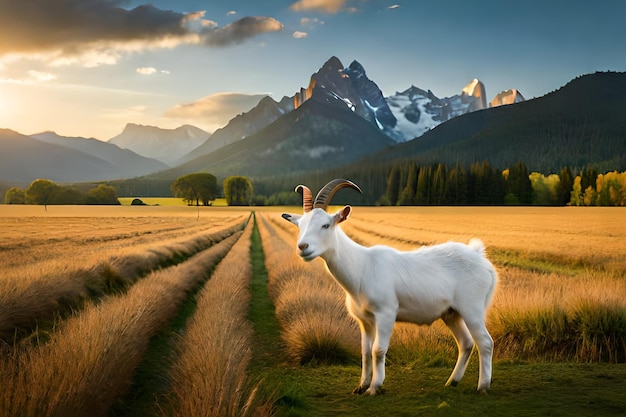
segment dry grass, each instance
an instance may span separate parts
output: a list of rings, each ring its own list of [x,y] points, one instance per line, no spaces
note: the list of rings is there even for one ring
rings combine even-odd
[[[500,358],[543,358],[557,360],[571,360],[585,362],[607,361],[613,363],[626,361],[626,288],[624,281],[603,270],[587,270],[575,276],[565,276],[554,273],[538,273],[503,267],[500,272],[503,278],[489,315],[490,328],[496,341],[496,352]]]
[[[614,208],[454,207],[404,207],[380,208],[356,207],[350,219],[342,225],[347,234],[363,245],[385,244],[404,250],[454,240],[466,242],[473,237],[479,237],[486,243],[489,256],[498,268],[500,277],[499,288],[488,316],[489,328],[496,341],[496,357],[503,359],[538,359],[622,362],[626,360],[626,282],[626,222],[621,221],[622,211]],[[389,354],[391,363],[411,364],[416,353],[420,353],[420,360],[435,363],[454,362],[456,348],[445,326],[418,327],[399,323],[395,329]],[[300,274],[301,262],[290,266],[294,272],[284,271],[285,275]],[[318,300],[306,301],[313,306],[324,301]],[[297,232],[292,230],[293,246]]]
[[[155,217],[138,219],[122,217],[0,217],[0,226],[4,232],[0,238],[0,247],[3,254],[0,270],[0,342],[7,346],[28,335],[38,323],[49,328],[49,322],[60,314],[80,307],[86,300],[124,289],[153,269],[175,263],[223,239],[241,228],[246,216],[242,213],[232,212],[201,221]]]
[[[264,250],[269,279],[269,292],[274,302],[277,316],[282,328],[281,332],[287,353],[296,363],[321,362],[343,362],[352,357],[358,357],[359,345],[358,327],[347,314],[344,303],[345,294],[329,275],[322,261],[318,260],[306,264],[300,259],[295,250],[297,233],[295,228],[289,231],[285,228],[286,222],[275,214],[261,213],[258,223]]]
[[[257,392],[246,371],[251,358],[253,328],[247,318],[250,296],[248,287],[252,276],[252,268],[250,262],[250,239],[253,223],[249,222],[248,226],[239,240],[218,267],[198,296],[196,312],[189,322],[177,345],[179,354],[173,366],[170,376],[172,383],[172,416],[214,416],[218,417],[254,415],[259,416],[272,414],[272,407],[257,396]]]
[[[356,207],[349,221],[345,223],[344,230],[353,237],[369,236],[363,243],[367,245],[379,243],[390,244],[402,250],[408,250],[426,244],[442,243],[451,240],[466,242],[474,236],[482,239],[490,251],[508,251],[528,257],[558,261],[565,263],[581,264],[619,271],[626,271],[626,222],[621,220],[624,214],[620,208],[593,207],[587,208],[565,207],[554,208],[516,207],[392,207],[384,208]]]
[[[131,288],[126,294],[109,298],[97,305],[91,305],[79,314],[65,321],[46,344],[37,348],[15,350],[0,362],[0,379],[4,382],[0,395],[0,416],[106,416],[113,401],[128,389],[134,369],[142,358],[151,337],[171,320],[190,289],[204,280],[215,264],[228,252],[239,236],[235,234],[179,265],[154,272]]]
[[[345,232],[364,245],[386,244],[406,251],[422,245],[455,240],[466,242],[472,237],[480,237],[487,245],[488,253],[498,268],[500,277],[499,286],[488,317],[490,331],[496,340],[496,356],[501,359],[534,358],[561,360],[623,362],[626,358],[626,244],[626,222],[620,221],[622,213],[619,209],[593,208],[493,208],[489,207],[449,208],[405,208],[375,209],[358,207],[344,227]],[[423,352],[432,351],[432,342],[445,351],[455,348],[445,327],[419,328],[415,326],[397,326],[390,354],[392,358],[412,349]],[[411,361],[404,356],[402,362]]]

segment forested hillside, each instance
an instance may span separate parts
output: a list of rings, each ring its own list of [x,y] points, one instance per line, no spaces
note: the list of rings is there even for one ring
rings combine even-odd
[[[557,173],[566,165],[576,170],[592,167],[600,171],[626,170],[626,79],[626,73],[605,72],[587,75],[576,78],[562,88],[543,97],[512,105],[488,109],[460,116],[440,125],[421,137],[368,158],[364,163],[369,164],[383,160],[388,161],[408,158],[420,164],[441,163],[449,165],[460,163],[468,166],[478,161],[487,160],[491,165],[505,168],[522,160],[531,170],[546,173]]]

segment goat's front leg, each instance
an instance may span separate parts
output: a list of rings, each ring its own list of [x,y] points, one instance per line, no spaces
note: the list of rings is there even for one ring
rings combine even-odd
[[[385,364],[386,354],[389,346],[391,335],[395,321],[395,314],[386,313],[376,314],[375,333],[375,337],[372,350],[373,368],[372,381],[369,387],[365,393],[368,395],[376,395],[384,392],[382,387],[385,377]]]
[[[361,347],[362,359],[361,376],[359,384],[353,391],[354,394],[363,394],[369,388],[372,378],[372,348],[375,337],[375,328],[373,323],[364,320],[358,319],[359,325],[361,332]]]

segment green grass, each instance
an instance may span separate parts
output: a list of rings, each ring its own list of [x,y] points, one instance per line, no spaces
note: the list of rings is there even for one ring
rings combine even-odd
[[[615,416],[626,414],[626,398],[623,394],[626,365],[545,363],[539,364],[517,363],[495,363],[492,389],[488,395],[483,396],[476,393],[477,368],[475,361],[458,387],[443,387],[451,369],[447,367],[422,367],[411,369],[389,366],[385,383],[386,393],[375,397],[355,396],[351,392],[359,377],[359,366],[337,366],[305,367],[292,370],[280,376],[284,384],[297,401],[281,404],[279,415],[284,416],[429,416],[433,415],[454,416]]]
[[[505,250],[493,248],[489,250],[489,257],[497,266],[506,266],[532,272],[551,273],[556,273],[568,276],[574,276],[579,274],[589,268],[595,266],[578,259],[574,262],[570,259],[565,257],[551,256],[544,253],[526,253],[509,249]]]
[[[254,220],[254,226],[251,237],[250,258],[252,264],[253,276],[250,288],[252,298],[249,313],[249,319],[253,324],[255,335],[255,343],[253,367],[262,372],[266,367],[275,365],[282,360],[282,348],[280,340],[280,326],[275,315],[275,309],[268,292],[268,277],[265,265],[265,260],[260,235],[258,230],[255,215]]]
[[[120,201],[121,205],[130,206],[133,199],[138,198],[142,200],[146,205],[152,206],[156,205],[163,206],[187,206],[189,205],[180,198],[166,197],[119,197],[118,200]],[[212,202],[212,206],[221,207],[225,207],[227,206],[225,198],[218,198]]]

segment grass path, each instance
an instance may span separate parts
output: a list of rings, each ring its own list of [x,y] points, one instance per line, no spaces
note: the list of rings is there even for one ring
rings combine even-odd
[[[251,238],[250,256],[253,272],[251,287],[252,298],[249,313],[249,320],[253,323],[255,343],[254,356],[252,363],[253,371],[262,373],[263,371],[275,366],[283,361],[283,352],[280,340],[280,326],[274,312],[274,306],[268,292],[268,275],[265,266],[265,257],[257,224],[257,220],[255,215],[254,220],[254,227]]]

